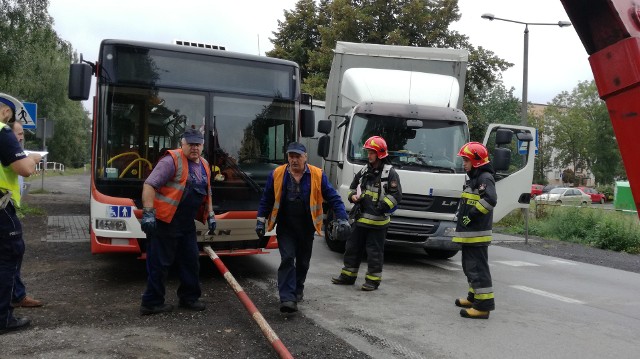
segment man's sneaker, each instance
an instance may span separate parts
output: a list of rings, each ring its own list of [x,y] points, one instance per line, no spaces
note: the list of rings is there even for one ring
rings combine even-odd
[[[355,282],[357,278],[348,276],[343,273],[342,273],[337,277],[332,277],[331,280],[333,284],[344,285],[353,285]]]
[[[12,308],[13,307],[23,307],[28,308],[39,307],[43,306],[43,302],[35,299],[29,296],[25,296],[22,300],[16,303],[11,303]]]
[[[180,307],[194,311],[202,311],[206,309],[206,305],[202,302],[198,300],[196,300],[192,302],[180,302]]]
[[[148,315],[164,313],[171,312],[173,309],[173,305],[167,304],[159,304],[161,305],[149,306],[141,305],[140,308],[140,314],[143,315]]]
[[[459,298],[455,300],[455,305],[462,308],[471,308],[473,304],[472,302],[465,298]]]
[[[11,319],[8,326],[4,328],[0,328],[0,335],[19,330],[26,328],[30,325],[30,319],[24,317],[22,318],[14,318],[12,321]]]
[[[285,313],[293,313],[298,311],[297,304],[296,302],[292,301],[285,301],[280,304],[280,312]]]
[[[460,310],[460,313],[461,317],[475,319],[488,319],[489,317],[489,311],[480,311],[473,308],[468,308],[470,309],[464,309]]]
[[[373,291],[377,289],[380,283],[378,282],[368,281],[368,280],[361,286],[361,290],[364,291]]]

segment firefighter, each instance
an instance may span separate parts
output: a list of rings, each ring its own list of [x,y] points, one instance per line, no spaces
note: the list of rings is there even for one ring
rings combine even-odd
[[[7,124],[16,120],[16,112],[24,109],[21,102],[11,96],[0,93],[0,334],[3,334],[28,327],[30,323],[29,319],[24,317],[18,318],[13,316],[13,308],[11,304],[12,296],[16,290],[15,279],[20,270],[25,248],[22,233],[22,226],[16,214],[16,208],[20,207],[21,195],[18,175],[27,177],[35,173],[36,165],[42,158],[39,154],[32,153],[27,156],[12,131]]]
[[[386,159],[388,155],[386,142],[382,137],[372,136],[364,143],[363,147],[368,153],[368,165],[356,174],[350,186],[348,200],[354,204],[353,232],[347,241],[344,256],[344,265],[338,277],[332,277],[332,284],[351,285],[356,281],[363,254],[367,254],[368,269],[361,290],[366,291],[376,290],[380,286],[384,256],[384,245],[391,214],[396,210],[398,204],[401,200],[402,194],[399,176]]]
[[[467,176],[457,214],[457,220],[456,233],[452,240],[462,245],[462,266],[469,285],[468,293],[466,298],[459,298],[455,300],[456,306],[461,307],[460,315],[466,318],[489,319],[489,312],[495,309],[492,281],[488,261],[488,249],[492,236],[493,210],[497,203],[497,196],[495,187],[494,170],[490,163],[486,147],[479,142],[469,142],[461,147],[457,155],[463,158],[463,165]]]
[[[280,312],[291,313],[298,311],[297,304],[304,298],[304,283],[309,269],[312,252],[314,232],[321,233],[323,221],[323,202],[327,202],[334,212],[337,220],[332,225],[335,230],[342,233],[350,231],[347,214],[342,200],[320,168],[307,164],[307,155],[305,146],[296,142],[288,144],[287,153],[288,163],[277,167],[269,176],[259,206],[255,232],[261,240],[267,231],[273,230],[277,222],[277,238],[281,261],[278,271],[277,279],[280,301]]]

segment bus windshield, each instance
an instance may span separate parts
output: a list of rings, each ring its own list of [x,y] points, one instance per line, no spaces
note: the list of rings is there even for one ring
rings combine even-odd
[[[466,142],[467,134],[466,123],[454,121],[430,120],[415,120],[407,118],[369,114],[356,114],[353,118],[348,139],[348,160],[354,163],[367,164],[367,151],[362,148],[364,143],[370,136],[382,136],[387,143],[390,162],[398,169],[413,171],[424,171],[444,173],[463,173],[462,161],[457,155],[459,148]],[[408,122],[413,124],[408,126]]]

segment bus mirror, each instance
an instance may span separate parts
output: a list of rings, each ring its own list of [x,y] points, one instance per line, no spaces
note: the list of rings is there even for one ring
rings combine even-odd
[[[317,130],[319,133],[328,134],[331,132],[331,128],[332,124],[331,120],[321,120],[318,122],[317,129]]]
[[[319,138],[318,143],[317,151],[317,155],[322,158],[326,158],[329,154],[330,144],[330,136],[329,136],[325,134],[325,135]]]
[[[88,99],[90,90],[92,70],[91,66],[85,63],[70,64],[69,80],[68,87],[68,98],[76,101]]]
[[[314,111],[305,109],[300,109],[300,129],[301,137],[312,137],[315,135],[315,131],[314,127],[315,123],[315,116]]]

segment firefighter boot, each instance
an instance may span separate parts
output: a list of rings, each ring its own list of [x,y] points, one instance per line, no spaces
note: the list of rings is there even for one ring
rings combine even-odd
[[[460,312],[461,317],[475,319],[488,319],[489,317],[490,312],[488,311],[480,311],[473,308],[468,308],[470,309],[461,309]]]
[[[355,282],[357,277],[355,276],[349,276],[344,273],[339,273],[341,274],[337,277],[332,277],[331,280],[333,284],[344,285],[353,285]]]
[[[466,298],[457,298],[455,301],[455,305],[462,308],[471,308],[473,303],[471,302]]]
[[[377,289],[380,284],[380,281],[374,281],[367,278],[366,280],[365,278],[365,283],[361,286],[361,290],[364,291],[373,291]]]

